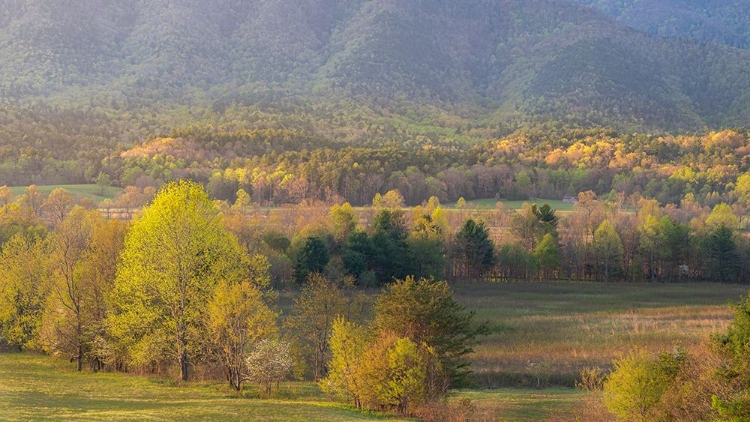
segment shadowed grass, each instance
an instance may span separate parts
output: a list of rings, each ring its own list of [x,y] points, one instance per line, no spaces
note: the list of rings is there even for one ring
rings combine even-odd
[[[386,416],[358,412],[342,404],[327,402],[316,386],[306,383],[291,383],[283,388],[290,399],[251,399],[238,396],[222,384],[195,382],[180,385],[164,379],[105,373],[77,373],[71,364],[47,356],[20,354],[0,354],[0,419],[9,420],[195,420],[313,421],[397,420]]]

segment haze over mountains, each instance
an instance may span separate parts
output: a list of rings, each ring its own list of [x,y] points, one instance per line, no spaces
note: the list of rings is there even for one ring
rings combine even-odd
[[[604,125],[639,130],[698,130],[708,127],[750,126],[750,40],[748,20],[750,8],[746,2],[723,0],[704,1],[484,0],[307,0],[285,1],[257,0],[155,0],[1,0],[0,5],[0,94],[5,101],[28,101],[46,98],[114,98],[119,108],[165,98],[182,104],[200,99],[248,102],[259,96],[320,101],[343,98],[382,105],[412,103],[445,106],[462,104],[482,109],[487,119],[532,122],[555,120],[586,125]]]
[[[744,48],[750,47],[750,5],[745,0],[640,0],[636,1],[608,0],[577,0],[581,3],[591,5],[614,17],[621,22],[652,35],[693,39],[714,42]]]

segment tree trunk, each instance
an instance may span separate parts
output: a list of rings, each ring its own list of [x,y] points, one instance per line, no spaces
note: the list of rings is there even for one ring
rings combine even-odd
[[[608,263],[608,259],[605,259],[605,270],[604,281],[607,282],[609,281],[609,274],[608,267],[609,267]]]
[[[188,380],[188,362],[186,350],[183,349],[180,353],[179,359],[180,371],[180,378],[183,382]]]
[[[82,337],[82,326],[80,314],[81,314],[80,307],[76,306],[77,328],[76,332],[77,350],[77,371],[82,372],[83,352],[83,347],[81,339]]]

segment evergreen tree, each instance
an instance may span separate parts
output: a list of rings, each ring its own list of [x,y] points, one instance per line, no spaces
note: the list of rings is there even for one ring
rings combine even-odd
[[[707,247],[710,259],[710,273],[713,279],[720,282],[724,282],[733,281],[736,277],[739,264],[736,243],[734,239],[734,233],[732,229],[723,224],[721,224],[709,233],[707,240]]]
[[[495,262],[494,244],[489,237],[489,231],[484,222],[477,222],[472,219],[468,219],[456,235],[454,250],[455,263],[454,268],[458,270],[456,275],[472,280],[480,279],[487,271],[491,269]]]
[[[308,275],[312,273],[322,273],[329,261],[329,256],[327,248],[323,240],[318,237],[312,236],[306,239],[298,255],[295,270],[295,280],[300,284],[304,283],[307,279]]]
[[[372,248],[372,258],[371,265],[380,283],[388,282],[396,278],[404,278],[413,272],[413,260],[406,241],[408,234],[405,224],[403,210],[381,209],[373,219],[371,227],[372,233],[370,237]]]
[[[407,337],[417,344],[424,343],[433,348],[445,372],[448,384],[451,388],[461,386],[466,380],[469,363],[464,357],[473,351],[472,347],[476,344],[478,337],[488,334],[488,330],[485,324],[474,324],[474,312],[469,312],[453,298],[453,293],[446,282],[423,279],[415,280],[412,276],[388,286],[375,302],[375,319],[372,325],[380,332],[391,332],[400,337]]]

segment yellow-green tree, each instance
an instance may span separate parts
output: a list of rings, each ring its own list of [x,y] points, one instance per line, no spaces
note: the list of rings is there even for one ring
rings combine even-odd
[[[0,256],[0,339],[9,344],[25,349],[34,348],[37,344],[37,335],[41,324],[45,300],[48,292],[47,249],[42,239],[30,239],[20,234],[16,234],[7,242],[3,246]]]
[[[247,280],[240,283],[223,281],[219,283],[209,304],[208,309],[210,339],[213,347],[214,353],[224,368],[231,387],[239,391],[241,387],[245,370],[245,360],[250,348],[265,339],[275,336],[278,330],[276,323],[277,315],[266,305],[260,285],[267,284],[268,280],[267,271],[268,264],[264,264],[266,275],[264,279],[251,281]]]
[[[116,219],[106,220],[97,215],[94,219],[89,238],[87,250],[80,267],[86,304],[86,333],[88,345],[88,357],[95,370],[102,368],[106,363],[114,363],[116,358],[107,337],[105,322],[110,310],[109,301],[116,277],[116,270],[120,263],[120,257],[124,244],[125,235],[129,224]]]
[[[342,399],[353,401],[356,407],[376,410],[383,409],[391,409],[403,414],[407,413],[409,406],[419,405],[441,397],[445,390],[439,382],[444,379],[438,358],[433,348],[424,343],[417,343],[407,337],[400,337],[392,332],[384,331],[370,336],[364,328],[339,317],[334,321],[331,338],[332,357],[329,366],[329,374],[321,383],[323,390]]]
[[[336,204],[332,206],[328,215],[331,226],[331,231],[335,241],[339,244],[343,244],[347,237],[355,231],[358,222],[358,218],[351,205],[347,202],[341,205]]]
[[[209,301],[218,282],[235,282],[245,279],[244,264],[247,259],[235,239],[223,226],[219,216],[201,185],[186,180],[164,186],[151,204],[134,222],[126,239],[112,297],[115,313],[110,319],[110,330],[124,347],[132,364],[141,365],[154,361],[173,359],[179,364],[180,379],[187,380],[189,365],[199,356],[208,332],[206,314]]]
[[[488,334],[487,325],[474,323],[474,312],[468,311],[454,299],[452,291],[446,282],[427,279],[416,280],[411,276],[387,286],[383,293],[376,299],[373,326],[380,332],[391,332],[400,337],[408,338],[417,344],[424,344],[433,349],[445,375],[443,391],[448,387],[458,387],[463,383],[468,372],[469,363],[465,357],[473,351],[472,347],[478,342],[478,337]]]
[[[92,229],[96,220],[101,218],[97,211],[87,210],[81,207],[75,207],[58,225],[57,229],[50,237],[51,252],[50,261],[52,272],[51,290],[45,313],[43,335],[44,348],[50,352],[69,356],[77,361],[77,369],[81,372],[88,341],[89,311],[94,305],[89,299],[87,289],[87,281],[82,270],[82,265],[89,251],[89,245]]]
[[[622,241],[614,226],[608,220],[604,220],[598,227],[594,233],[594,244],[595,252],[599,266],[603,272],[603,281],[610,281],[611,276],[618,273],[621,269],[621,261],[623,254],[623,246]]]
[[[358,409],[362,409],[361,388],[357,374],[363,352],[367,344],[367,333],[365,328],[338,315],[332,323],[330,338],[331,359],[328,365],[329,371],[327,376],[320,384],[324,392],[340,399],[352,402]]]
[[[603,385],[603,397],[604,403],[611,413],[617,416],[619,420],[628,421],[644,421],[656,420],[654,412],[662,397],[679,370],[685,355],[679,350],[675,353],[662,353],[658,359],[643,350],[635,350],[613,362],[614,366],[613,371]]]
[[[314,273],[309,276],[298,297],[294,301],[290,314],[285,321],[285,325],[294,335],[296,339],[296,352],[303,357],[312,370],[313,379],[317,381],[324,375],[326,362],[328,361],[329,341],[333,321],[339,316],[344,316],[350,313],[350,302],[344,291],[333,282],[327,280],[320,274]]]

